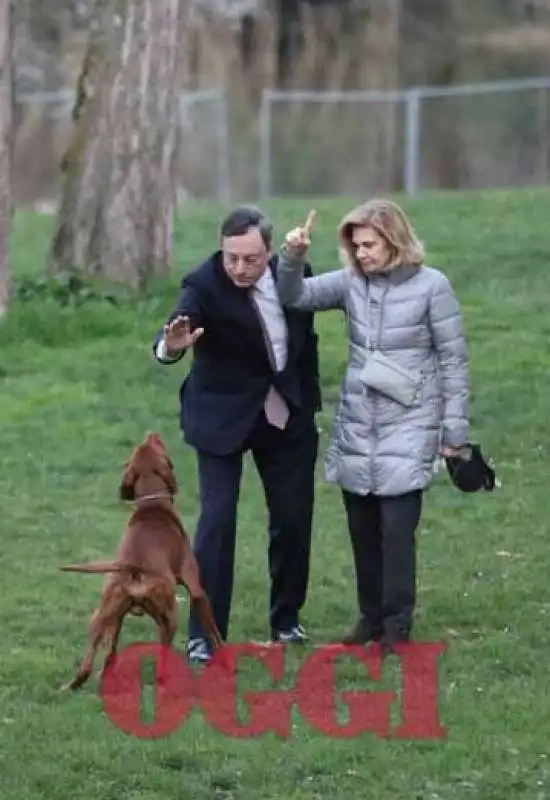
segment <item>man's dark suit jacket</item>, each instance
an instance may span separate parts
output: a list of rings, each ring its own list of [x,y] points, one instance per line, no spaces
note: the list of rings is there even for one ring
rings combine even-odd
[[[275,374],[270,365],[262,331],[254,306],[246,291],[235,286],[224,271],[221,251],[217,251],[197,268],[182,279],[178,305],[167,321],[184,314],[190,318],[191,328],[202,327],[204,332],[194,345],[193,363],[180,388],[180,425],[186,442],[196,449],[223,456],[241,447],[261,410],[270,385],[274,385],[285,398],[290,406],[310,418],[322,407],[318,359],[317,335],[314,328],[313,313],[283,309],[288,327],[288,358],[285,370]],[[268,263],[276,279],[278,258],[275,254]],[[163,335],[161,330],[154,339],[154,350]],[[307,265],[305,275],[311,275],[311,267]]]

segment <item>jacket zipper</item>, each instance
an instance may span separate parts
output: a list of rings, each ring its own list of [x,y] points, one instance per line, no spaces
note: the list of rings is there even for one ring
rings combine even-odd
[[[376,441],[375,430],[375,420],[377,412],[378,401],[374,392],[370,388],[369,391],[372,412],[369,433],[369,437],[371,441],[371,452],[369,468],[369,483],[372,488],[371,491],[375,494],[376,487],[374,481],[374,446]],[[379,322],[377,328],[377,336],[373,346],[369,330],[369,352],[374,352],[375,349],[379,347],[383,328],[383,320],[384,306],[387,293],[389,289],[389,284],[387,284],[381,295],[379,303]],[[370,287],[369,290],[369,297],[368,301],[370,304]],[[369,312],[369,326],[370,324],[371,315]]]

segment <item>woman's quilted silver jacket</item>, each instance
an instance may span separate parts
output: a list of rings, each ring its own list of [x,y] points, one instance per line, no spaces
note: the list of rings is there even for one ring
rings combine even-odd
[[[459,305],[449,281],[441,271],[431,267],[399,266],[385,275],[364,276],[350,267],[303,279],[303,264],[289,259],[283,250],[280,255],[277,273],[277,287],[282,304],[296,309],[315,310],[341,309],[346,316],[349,345],[348,365],[341,384],[340,399],[334,421],[332,438],[325,460],[326,478],[352,493],[388,496],[425,488],[430,482],[434,460],[441,445],[460,446],[468,442],[469,391],[468,358]],[[424,381],[413,405],[408,408],[372,389],[366,389],[359,378],[367,356],[367,341],[408,369],[423,370]]]

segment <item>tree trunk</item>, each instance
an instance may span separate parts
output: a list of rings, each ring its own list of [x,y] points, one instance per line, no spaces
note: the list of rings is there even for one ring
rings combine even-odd
[[[184,0],[96,0],[96,14],[77,87],[77,97],[73,111],[74,131],[62,167],[64,185],[48,268],[50,273],[72,269],[139,288],[152,274],[164,274],[170,268],[175,197],[174,176],[179,127],[179,102],[181,82],[181,24],[184,14]]]
[[[12,72],[12,51],[11,0],[0,0],[0,319],[7,313],[9,301],[9,236],[11,227],[12,211],[11,181],[12,177],[12,133],[13,95]]]

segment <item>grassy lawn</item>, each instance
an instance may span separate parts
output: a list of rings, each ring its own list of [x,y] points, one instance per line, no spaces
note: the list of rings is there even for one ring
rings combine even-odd
[[[419,640],[448,642],[440,667],[440,718],[448,730],[447,740],[425,742],[382,739],[368,733],[354,740],[331,740],[296,717],[291,738],[230,739],[210,729],[196,711],[178,732],[158,740],[134,739],[115,729],[103,712],[95,679],[74,696],[59,695],[58,688],[71,676],[83,650],[89,617],[99,594],[102,577],[59,573],[59,564],[111,557],[130,510],[116,498],[122,462],[147,429],[156,428],[166,437],[183,489],[177,504],[192,534],[198,513],[194,453],[183,446],[178,429],[178,387],[187,363],[167,369],[153,362],[149,342],[175,300],[180,271],[191,267],[214,245],[221,209],[207,205],[182,216],[177,233],[177,270],[169,284],[139,302],[114,306],[93,301],[74,311],[44,297],[15,304],[0,332],[1,525],[2,600],[0,607],[0,797],[4,800],[175,800],[368,799],[403,800],[537,800],[550,797],[550,698],[546,659],[550,657],[550,598],[548,587],[550,332],[549,298],[550,195],[549,191],[429,196],[404,203],[428,249],[430,262],[447,270],[462,301],[471,355],[473,398],[472,435],[495,460],[503,488],[491,495],[461,496],[440,473],[427,497],[419,542],[420,597],[415,635]],[[351,555],[338,488],[324,484],[322,456],[319,463],[310,595],[302,619],[316,643],[333,639],[348,627],[356,615]],[[267,638],[266,514],[257,476],[248,464],[240,508],[236,582],[231,634],[234,641]],[[337,312],[318,315],[325,407],[320,419],[323,448],[329,440],[332,409],[347,356],[345,329]],[[51,232],[51,220],[21,214],[13,233],[14,271],[18,277],[40,275]],[[312,258],[317,272],[336,267],[335,228],[353,200],[320,201]],[[309,205],[295,201],[268,203],[280,235],[305,218]],[[156,635],[149,619],[130,619],[124,624],[123,643],[152,640]],[[338,671],[338,688],[360,688],[362,669],[344,661]],[[259,665],[248,664],[240,671],[249,689],[267,685]],[[399,688],[399,668],[389,661],[380,687]],[[183,604],[178,649],[185,643],[187,606]],[[300,665],[303,653],[288,658],[290,673]]]

